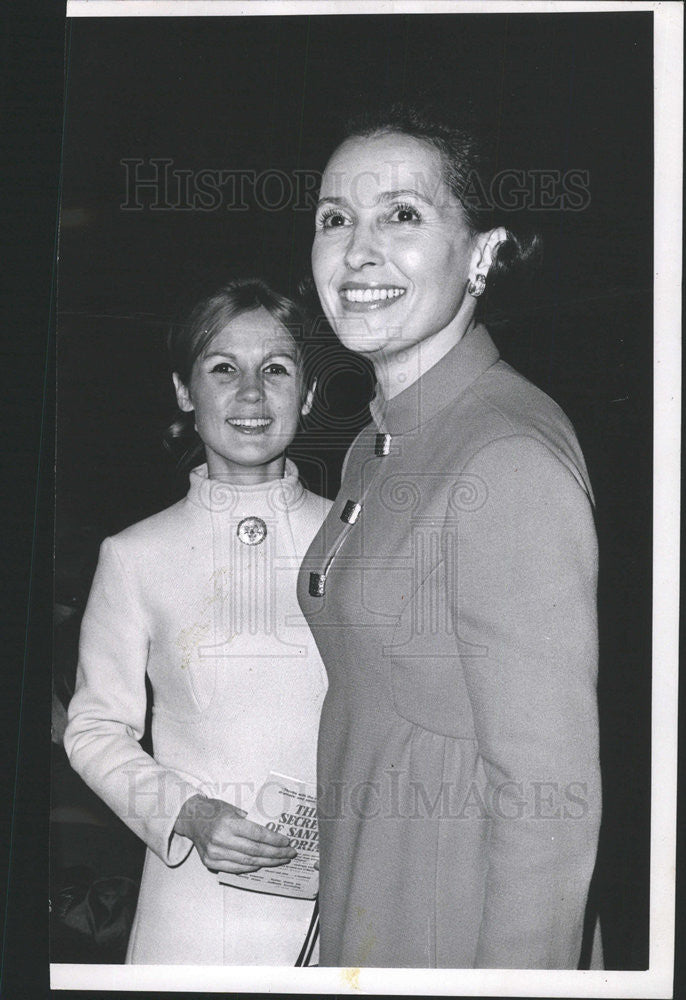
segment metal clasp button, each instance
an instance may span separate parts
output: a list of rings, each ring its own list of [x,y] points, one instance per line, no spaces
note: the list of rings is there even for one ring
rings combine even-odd
[[[352,525],[356,522],[362,509],[362,505],[360,503],[350,500],[349,499],[346,503],[340,516],[341,521]]]
[[[391,439],[392,441],[391,435],[386,433],[377,433],[375,440],[375,455],[379,457],[383,457],[388,455],[390,451]]]

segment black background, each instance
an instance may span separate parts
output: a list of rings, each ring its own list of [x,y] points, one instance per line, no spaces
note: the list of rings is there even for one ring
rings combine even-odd
[[[418,93],[471,104],[498,134],[502,166],[589,171],[591,203],[584,212],[539,213],[546,246],[543,272],[525,300],[493,329],[502,354],[564,406],[577,428],[596,493],[601,556],[601,734],[605,814],[594,896],[603,918],[607,968],[646,968],[649,877],[652,353],[652,37],[649,13],[583,15],[329,17],[222,19],[74,20],[69,29],[59,281],[59,386],[57,523],[89,524],[108,534],[174,500],[184,488],[159,444],[161,429],[174,410],[163,347],[167,324],[182,300],[210,278],[245,269],[262,273],[290,292],[307,269],[312,220],[306,212],[262,211],[254,203],[248,212],[122,211],[126,199],[124,158],[170,157],[179,168],[322,169],[340,116],[374,96],[412,98]],[[22,177],[24,198],[7,199],[10,219],[26,240],[17,247],[28,276],[14,283],[20,322],[31,322],[50,275],[51,227],[34,222],[31,209],[41,195],[48,212],[59,172],[58,147],[62,41],[48,20],[36,18],[21,31],[22,56],[10,67],[19,82],[16,116],[33,100],[43,109],[34,127],[18,130],[29,164]],[[45,833],[44,813],[34,792],[25,727],[20,762],[16,858]],[[20,952],[43,930],[20,906],[24,873],[13,868],[5,982],[9,989]],[[27,410],[26,388],[42,383],[45,343],[40,335],[16,350],[34,370],[23,386],[14,384],[16,418],[30,414],[29,436],[41,433],[35,408]],[[350,376],[350,399],[338,394],[339,405],[354,415],[363,408],[369,382]],[[50,422],[42,445],[44,484],[50,480]],[[32,272],[28,247],[33,226],[41,251]],[[331,452],[329,491],[336,487],[338,453]],[[39,75],[25,74],[27,54],[42,65]],[[43,523],[49,522],[49,488],[43,488]],[[38,580],[33,594],[49,598],[49,587]],[[17,564],[31,550],[16,541]],[[37,721],[29,705],[21,722]]]
[[[153,176],[153,159],[171,159],[169,184],[159,186],[161,204],[178,200],[174,170],[231,169],[293,173],[323,169],[342,118],[374,99],[424,97],[467,108],[496,135],[500,168],[588,171],[591,201],[587,210],[532,213],[545,238],[545,264],[537,283],[495,331],[504,356],[554,397],[569,412],[585,448],[603,511],[632,501],[628,487],[650,470],[652,141],[652,34],[649,14],[584,16],[561,15],[154,19],[75,19],[71,29],[65,120],[63,203],[59,280],[59,407],[58,509],[114,531],[175,499],[186,483],[169,481],[169,464],[159,446],[161,430],[175,408],[162,345],[170,318],[207,283],[238,271],[264,274],[289,294],[308,269],[314,219],[296,203],[268,212],[246,190],[244,211],[236,211],[229,195],[212,211],[154,208],[155,192],[126,186],[135,169],[121,161],[140,159],[139,178]],[[364,406],[369,383],[350,380],[349,418]],[[645,497],[630,516],[649,521]],[[336,492],[336,459],[325,491]],[[273,183],[265,192],[274,202],[280,193]],[[138,200],[143,210],[122,209]]]

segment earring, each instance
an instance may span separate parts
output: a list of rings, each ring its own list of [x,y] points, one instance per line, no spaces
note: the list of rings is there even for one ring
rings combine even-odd
[[[478,272],[475,277],[474,281],[470,280],[467,287],[467,290],[469,294],[476,298],[480,297],[485,290],[486,284],[486,275],[480,272]]]

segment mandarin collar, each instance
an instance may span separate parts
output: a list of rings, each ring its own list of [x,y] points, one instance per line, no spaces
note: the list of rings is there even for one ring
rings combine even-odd
[[[376,394],[370,404],[370,411],[373,420],[379,430],[395,435],[411,432],[424,425],[443,409],[450,405],[475,381],[489,368],[498,361],[500,355],[485,326],[477,324],[446,354],[433,366],[421,375],[419,379],[389,400],[385,399],[378,384]]]
[[[230,513],[248,504],[252,508],[282,513],[299,505],[304,495],[304,488],[299,478],[297,466],[287,458],[283,478],[256,484],[236,484],[209,477],[207,465],[203,464],[193,469],[189,476],[190,488],[186,499],[197,506],[213,512],[223,512]]]

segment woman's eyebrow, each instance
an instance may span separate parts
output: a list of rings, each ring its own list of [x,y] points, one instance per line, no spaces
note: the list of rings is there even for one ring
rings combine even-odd
[[[433,204],[432,200],[415,189],[397,189],[399,190],[386,191],[379,194],[377,198],[377,202],[385,202],[408,196],[415,197],[429,205]]]
[[[279,348],[268,352],[264,356],[263,361],[275,358],[286,358],[290,360],[294,363],[296,363],[297,359],[294,352],[287,348]]]
[[[332,204],[347,205],[348,203],[346,198],[335,196],[321,196],[317,203],[317,208],[324,204]]]
[[[285,358],[290,360],[294,363],[297,363],[297,358],[295,353],[288,348],[283,348],[279,347],[268,351],[262,356],[261,363],[263,363],[267,360],[275,358]],[[208,360],[212,358],[224,358],[232,361],[236,361],[236,356],[232,353],[219,350],[214,350],[203,355],[204,360]]]
[[[433,204],[432,200],[415,189],[410,188],[385,191],[378,194],[375,200],[375,204],[384,203],[391,201],[397,198],[410,196],[418,199],[429,205]],[[317,202],[317,208],[324,204],[349,205],[346,198],[335,196],[324,196]]]

